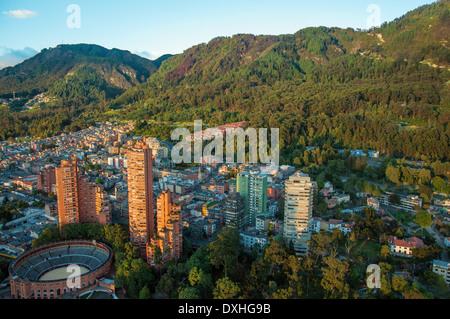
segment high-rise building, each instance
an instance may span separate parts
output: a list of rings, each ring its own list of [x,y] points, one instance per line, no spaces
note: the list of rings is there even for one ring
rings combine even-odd
[[[60,166],[55,169],[57,192],[58,214],[60,227],[67,224],[82,223],[99,223],[106,225],[111,223],[111,209],[109,199],[104,191],[103,187],[98,185],[94,182],[90,181],[86,175],[82,175],[76,159],[62,161]]]
[[[156,232],[147,246],[147,263],[152,266],[157,267],[164,267],[164,265],[168,260],[181,258],[182,254],[183,241],[182,234],[181,205],[175,204],[172,194],[170,190],[166,190],[157,198],[156,211],[157,223]]]
[[[96,208],[97,220],[100,224],[105,225],[110,224],[112,223],[111,206],[110,200],[108,195],[107,194],[104,190],[103,186],[98,186],[97,185],[95,194]]]
[[[245,199],[243,196],[238,193],[232,193],[224,202],[223,209],[225,220],[225,226],[235,228],[241,231],[244,227]]]
[[[132,147],[127,150],[128,199],[130,241],[137,247],[141,257],[146,257],[146,248],[151,239],[154,235],[155,231],[155,218],[153,209],[154,205],[153,200],[152,150],[146,144],[144,139],[144,142],[138,142]]]
[[[297,173],[289,178],[289,180],[285,182],[285,205],[284,228],[284,236],[288,243],[292,242],[297,255],[298,256],[305,256],[308,252],[308,243],[311,238],[311,225],[313,201],[313,184],[310,177],[308,175],[301,173]]]
[[[37,189],[43,191],[47,193],[51,193],[53,188],[53,185],[56,184],[56,174],[55,167],[51,166],[44,168],[43,171],[38,174],[37,179]]]
[[[254,226],[256,223],[256,215],[268,215],[267,202],[267,176],[263,174],[252,174],[248,172],[240,172],[237,177],[237,192],[244,197],[245,201],[245,205],[244,224]]]
[[[79,223],[79,211],[78,188],[78,167],[76,159],[70,160],[63,160],[60,166],[56,168],[57,199],[59,222],[60,227],[67,224]]]

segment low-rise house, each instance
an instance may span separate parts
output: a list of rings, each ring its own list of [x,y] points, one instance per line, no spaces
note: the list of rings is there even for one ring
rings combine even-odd
[[[416,207],[422,208],[423,201],[422,200],[419,196],[415,195],[410,195],[406,196],[402,195],[398,195],[400,202],[399,204],[396,204],[389,201],[389,196],[392,194],[388,192],[385,194],[381,195],[378,199],[380,203],[380,204],[391,207],[404,210],[406,211],[415,212]]]
[[[417,237],[408,238],[403,240],[404,239],[399,239],[395,236],[391,236],[389,240],[388,239],[388,244],[391,249],[391,251],[394,255],[408,257],[412,257],[413,253],[413,249],[421,247],[427,247],[421,239]]]
[[[436,206],[444,208],[450,208],[450,198],[441,198],[443,199],[437,198],[433,198],[433,202],[435,206]]]
[[[338,200],[334,197],[330,199],[326,198],[323,200],[326,202],[328,209],[331,209],[337,206],[338,204]]]
[[[450,247],[450,237],[445,237],[444,240],[444,244],[446,247]]]
[[[245,232],[240,232],[240,242],[244,247],[248,249],[252,249],[255,245],[259,245],[259,249],[263,249],[265,245],[269,243],[269,239],[267,235],[254,231],[243,231]]]
[[[380,203],[378,199],[373,197],[368,197],[367,200],[367,205],[368,207],[372,207],[375,211],[379,211],[380,207]]]
[[[321,224],[322,220],[321,218],[313,217],[311,221],[311,228],[312,232],[317,233],[321,232],[320,231]]]
[[[334,199],[335,197],[338,203],[339,204],[347,202],[350,202],[350,195],[346,194],[339,194],[333,197]]]
[[[439,260],[435,260],[433,261],[432,270],[433,272],[442,276],[445,280],[448,285],[450,285],[450,262]]]
[[[255,226],[257,231],[265,232],[269,230],[270,229],[270,225],[271,219],[266,216],[265,214],[261,214],[256,216],[256,226]]]
[[[343,222],[342,220],[338,220],[332,219],[329,222],[329,231],[331,231],[331,232],[335,229],[339,229],[344,235],[348,235],[352,230],[355,224],[354,222],[348,223],[350,222]]]

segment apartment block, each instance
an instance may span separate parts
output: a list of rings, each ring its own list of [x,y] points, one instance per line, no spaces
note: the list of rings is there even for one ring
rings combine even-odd
[[[181,258],[182,254],[183,241],[182,234],[181,206],[174,203],[174,199],[170,190],[166,190],[157,198],[156,205],[156,232],[147,245],[147,263],[152,266],[157,268],[164,267],[166,262],[172,259],[177,259]]]
[[[56,172],[55,167],[50,166],[43,169],[43,171],[38,174],[37,177],[37,189],[43,191],[47,193],[51,193],[53,189],[53,185],[56,184]]]
[[[88,176],[82,174],[78,166],[78,162],[75,158],[71,160],[63,160],[60,166],[55,169],[56,184],[57,192],[57,208],[60,227],[67,224],[82,223],[99,223],[106,225],[112,223],[111,209],[109,198],[102,187],[89,180]]]
[[[240,172],[237,177],[237,191],[240,195],[244,197],[245,201],[245,207],[244,222],[246,225],[255,226],[256,224],[256,215],[268,215],[267,202],[267,176],[263,174],[252,174],[249,172]]]
[[[292,241],[297,256],[305,256],[308,252],[308,243],[311,238],[311,228],[313,199],[313,184],[310,177],[305,174],[299,173],[290,177],[285,183],[285,190],[286,194],[285,201],[284,236],[288,243]]]
[[[245,200],[245,198],[238,193],[233,193],[224,201],[223,210],[225,218],[225,224],[227,227],[236,228],[241,231],[244,227]]]
[[[382,205],[389,206],[394,208],[401,209],[406,211],[415,212],[415,208],[418,207],[422,207],[423,202],[421,198],[419,196],[415,195],[407,195],[409,196],[402,195],[398,195],[400,199],[400,203],[399,204],[395,204],[389,201],[389,196],[392,194],[388,192],[385,194],[381,195],[378,199],[380,204]]]
[[[79,172],[76,158],[71,160],[63,160],[60,166],[56,168],[57,199],[59,222],[60,227],[67,224],[80,223],[79,210],[78,190],[79,188],[78,184],[79,178],[78,180]]]
[[[433,261],[432,270],[433,272],[442,276],[445,280],[448,285],[450,285],[450,262],[448,262],[440,260],[435,260]]]
[[[137,247],[141,257],[146,257],[146,248],[151,239],[154,235],[155,231],[155,218],[153,209],[154,205],[153,198],[152,155],[152,151],[146,144],[144,138],[144,142],[138,142],[127,150],[127,169],[128,191],[128,201],[129,221],[130,241]]]

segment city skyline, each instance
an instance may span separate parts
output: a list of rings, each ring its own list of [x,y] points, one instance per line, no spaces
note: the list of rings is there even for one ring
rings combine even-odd
[[[318,0],[310,4],[303,0],[257,1],[149,1],[113,2],[80,0],[76,2],[47,1],[37,4],[29,0],[2,1],[0,7],[0,67],[25,58],[42,47],[53,47],[16,66],[0,71],[0,299],[146,299],[150,307],[180,314],[279,314],[287,309],[277,300],[295,300],[292,306],[298,308],[300,300],[365,299],[450,299],[450,210],[449,116],[450,50],[448,43],[450,0],[441,0],[422,6],[428,0],[361,2]],[[157,51],[184,53],[151,61],[136,55],[154,58]],[[190,305],[189,299],[205,300],[205,306]],[[211,299],[224,304],[221,308],[206,305]],[[160,301],[165,299],[181,305],[165,307]]]

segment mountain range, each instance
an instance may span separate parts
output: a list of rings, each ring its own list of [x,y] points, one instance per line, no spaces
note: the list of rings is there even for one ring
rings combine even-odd
[[[44,49],[36,55],[13,67],[8,67],[0,70],[0,95],[10,95],[14,92],[17,96],[34,94],[48,91],[57,81],[74,74],[81,67],[89,68],[99,75],[106,83],[108,87],[115,88],[122,92],[145,81],[157,71],[162,61],[171,55],[164,56],[159,59],[152,61],[126,51],[117,49],[109,50],[98,45],[86,44],[75,44],[73,45],[60,45],[54,48]]]
[[[294,34],[278,35],[262,35],[240,34],[230,37],[220,37],[187,49],[182,54],[164,56],[154,62],[121,50],[108,50],[99,46],[86,44],[64,45],[45,50],[16,66],[0,70],[0,95],[11,96],[13,92],[30,96],[36,93],[45,92],[57,97],[61,102],[30,114],[21,114],[11,111],[0,127],[0,139],[29,134],[39,136],[56,134],[76,122],[80,128],[90,120],[112,118],[137,121],[140,134],[155,130],[151,123],[178,122],[191,122],[195,119],[201,119],[209,125],[245,120],[255,127],[280,127],[285,163],[304,162],[303,157],[305,145],[332,146],[336,148],[372,148],[388,154],[413,158],[428,158],[446,160],[448,156],[450,105],[450,53],[448,41],[450,30],[450,0],[442,0],[418,8],[391,22],[370,30],[359,30],[328,27],[313,27],[300,30]],[[46,116],[60,115],[61,120],[51,124],[52,129],[41,132],[33,121],[51,121]],[[163,131],[161,138],[168,138],[167,131]],[[76,107],[67,111],[67,105]]]

